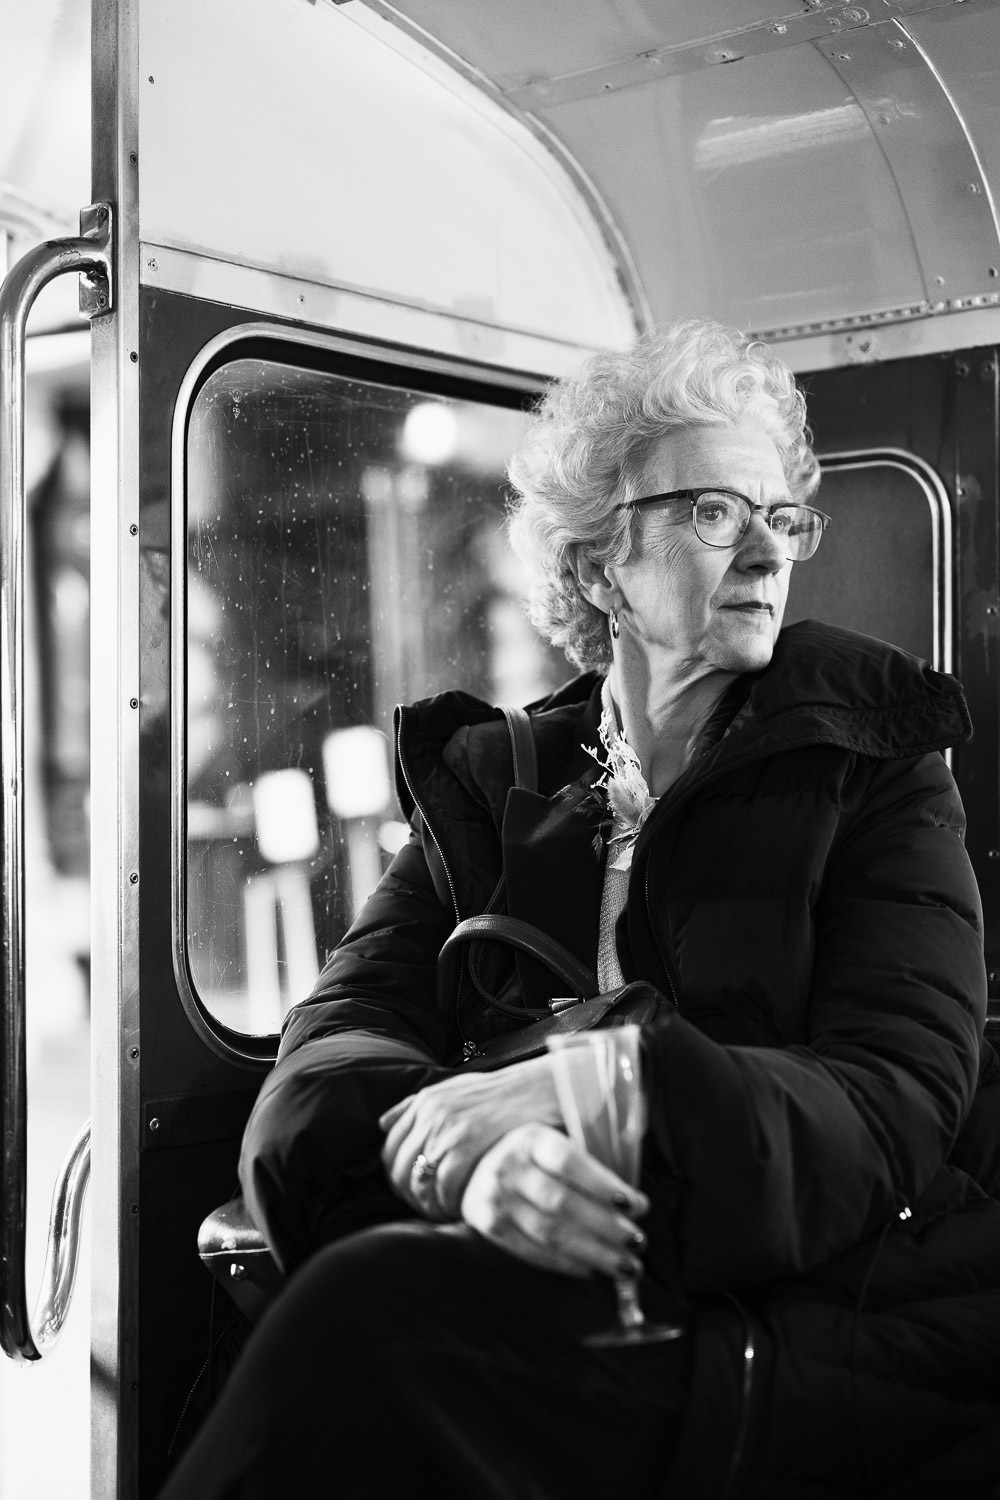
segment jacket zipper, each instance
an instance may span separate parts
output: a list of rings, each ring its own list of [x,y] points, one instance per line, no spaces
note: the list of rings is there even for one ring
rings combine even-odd
[[[741,1414],[723,1491],[723,1500],[734,1500],[738,1493],[737,1487],[746,1446],[750,1419],[750,1406],[754,1375],[755,1349],[751,1319],[747,1309],[733,1294],[727,1293],[729,1298],[741,1315],[743,1326],[743,1375],[741,1395]]]

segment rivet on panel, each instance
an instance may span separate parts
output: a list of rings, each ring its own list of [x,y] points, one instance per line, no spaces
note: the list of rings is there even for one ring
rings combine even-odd
[[[843,20],[852,24],[862,24],[868,21],[869,15],[865,9],[858,7],[851,7],[844,10],[842,14]]]
[[[139,879],[139,875],[137,871],[132,871],[129,876],[130,884],[134,885],[138,883]]]
[[[137,363],[139,357],[137,351],[132,350],[134,351],[130,351],[129,357],[131,362]]]
[[[1000,859],[1000,849],[993,848],[988,851],[988,857],[992,860]]]
[[[136,523],[132,523],[129,528],[130,535],[134,537],[138,535],[138,527]]]
[[[889,45],[892,50],[900,53],[906,50],[906,42],[900,38],[891,38],[889,41]]]
[[[149,258],[147,261],[147,268],[155,272],[158,268],[158,264],[155,258]]]
[[[964,362],[958,362],[956,365],[956,375],[963,378],[969,375],[969,365]]]
[[[990,278],[994,278],[1000,277],[1000,268],[993,266],[988,267],[988,274]]]
[[[151,1132],[155,1132],[159,1130],[160,1126],[160,1122],[158,1117],[152,1117],[148,1123],[148,1127]]]
[[[246,1279],[247,1274],[245,1266],[238,1263],[233,1263],[230,1267],[230,1276],[233,1281],[240,1281]]]
[[[969,182],[966,186],[966,190],[972,195],[981,195],[982,190],[981,185],[977,182]]]
[[[137,697],[131,697],[129,701],[129,705],[131,709],[136,710],[139,705],[139,701]]]
[[[989,970],[988,977],[991,982],[996,982],[1000,977],[1000,972],[993,970]]]
[[[773,22],[768,29],[772,34],[777,36],[786,35],[788,28],[784,22]]]
[[[138,1059],[139,1055],[139,1048],[133,1045],[129,1050],[129,1058],[134,1061]]]

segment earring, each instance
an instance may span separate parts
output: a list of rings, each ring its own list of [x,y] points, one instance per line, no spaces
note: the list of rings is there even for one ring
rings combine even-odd
[[[609,611],[609,624],[611,637],[616,640],[620,638],[620,626],[618,612],[613,606]]]

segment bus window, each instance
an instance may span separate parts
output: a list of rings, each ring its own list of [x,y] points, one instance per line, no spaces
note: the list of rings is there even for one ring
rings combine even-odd
[[[186,954],[192,988],[211,1015],[235,1031],[265,1034],[276,1030],[288,1005],[306,996],[328,951],[339,940],[408,830],[399,823],[391,781],[393,705],[459,685],[492,701],[527,702],[567,675],[566,663],[537,640],[522,611],[516,567],[503,535],[504,464],[524,425],[524,411],[255,357],[233,359],[209,375],[194,398],[187,429],[186,724]]]
[[[924,658],[940,669],[950,670],[952,545],[951,513],[946,493],[934,472],[908,455],[860,455],[823,459],[823,475],[817,503],[834,518],[816,563],[794,570],[785,622],[813,617],[881,638]]]

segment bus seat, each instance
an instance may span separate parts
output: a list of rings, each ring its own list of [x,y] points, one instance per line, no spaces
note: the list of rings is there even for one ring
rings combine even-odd
[[[249,1323],[255,1324],[283,1285],[284,1277],[274,1260],[263,1236],[248,1211],[241,1195],[237,1196],[215,1210],[203,1222],[198,1233],[198,1251],[203,1264],[223,1287]]]

